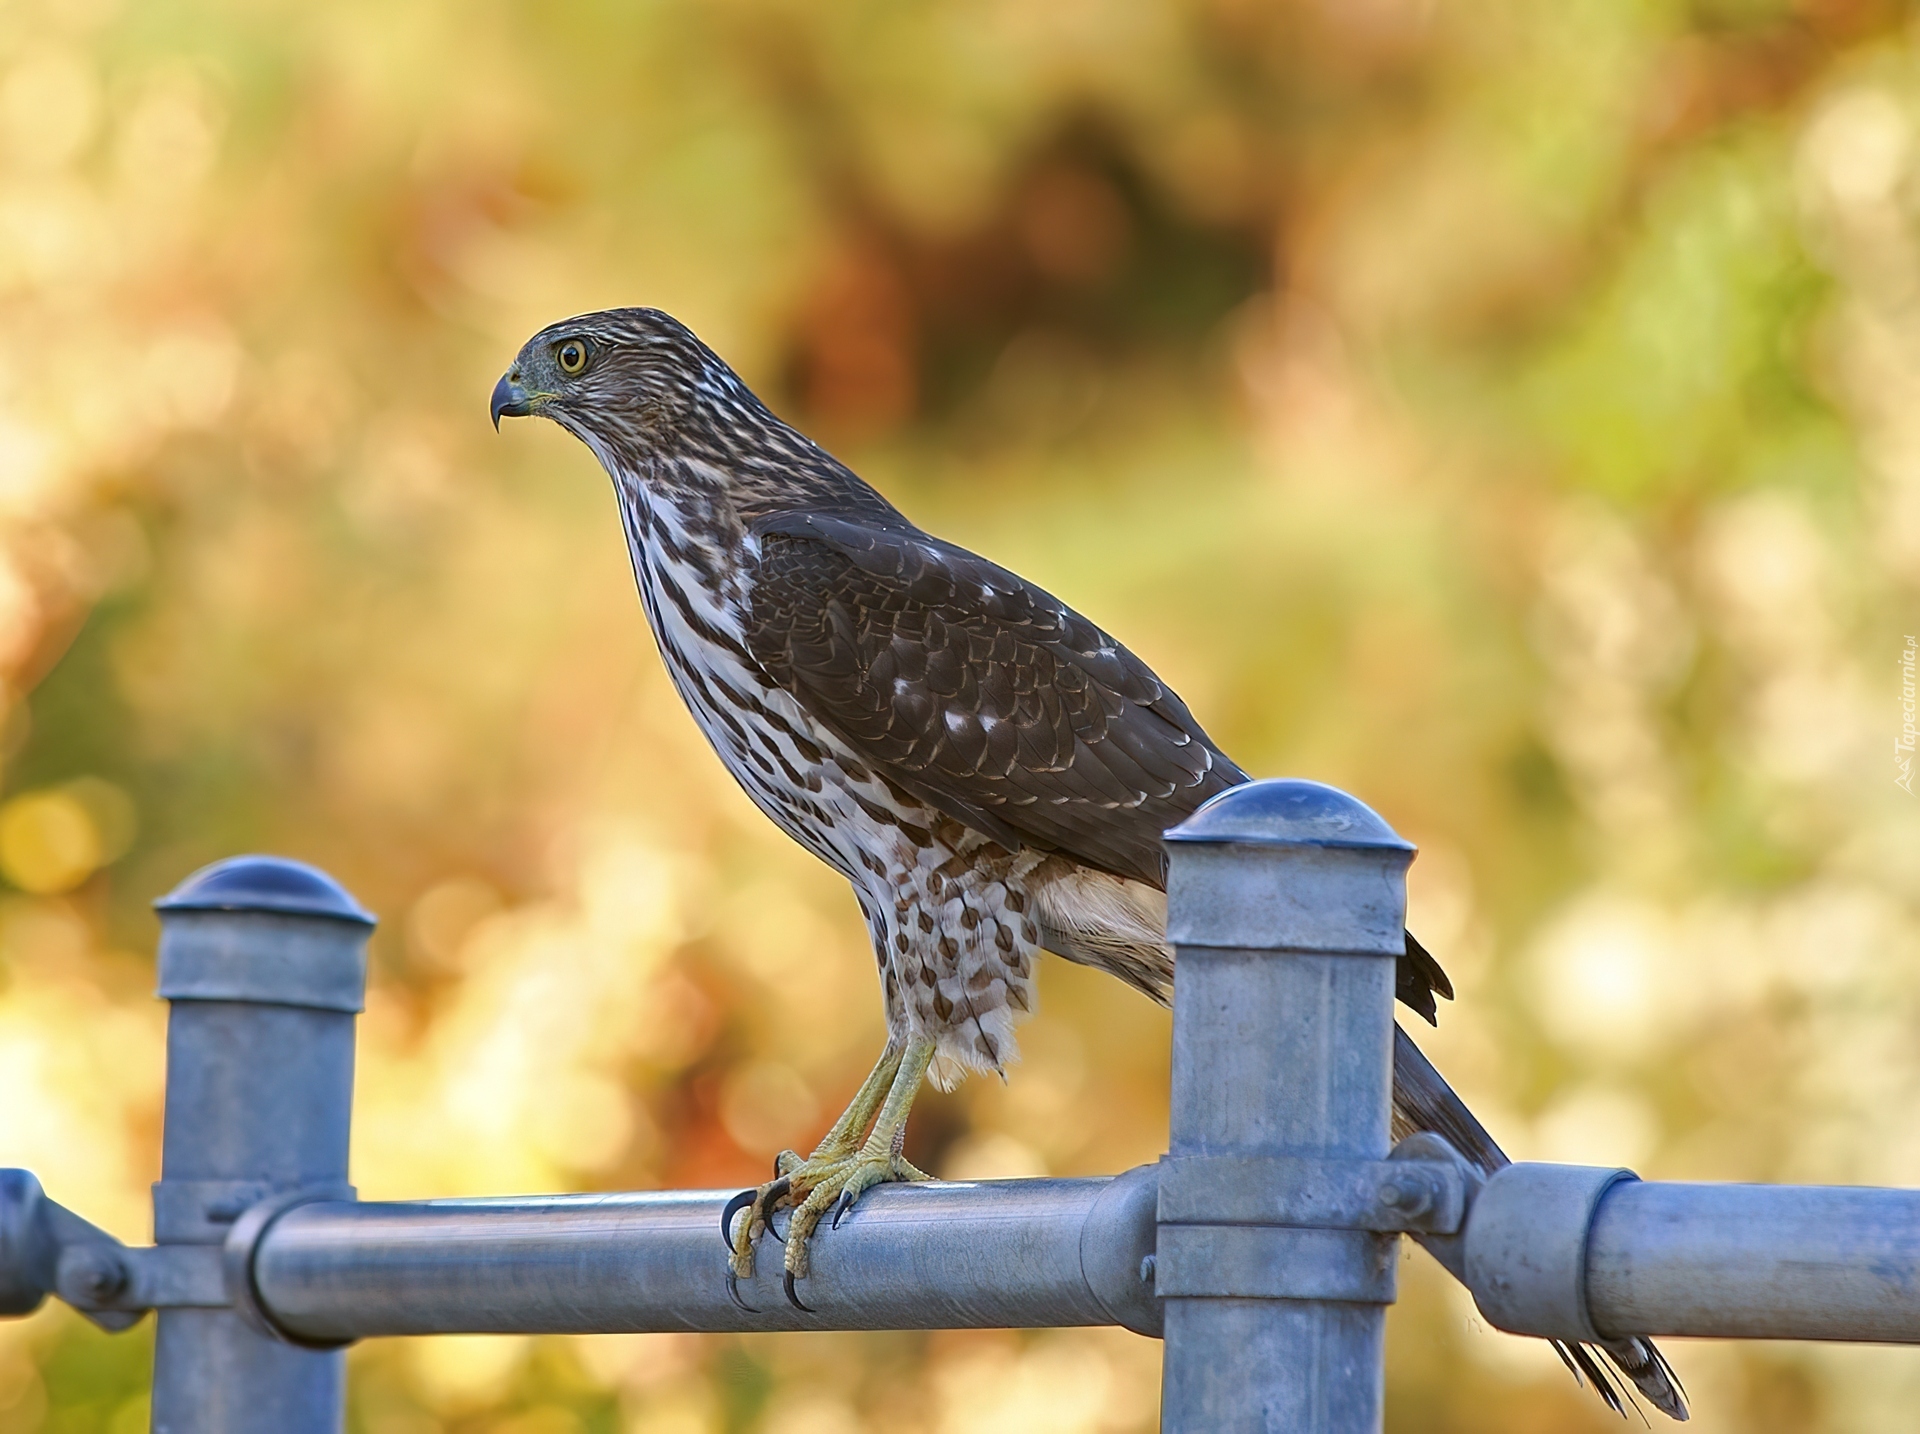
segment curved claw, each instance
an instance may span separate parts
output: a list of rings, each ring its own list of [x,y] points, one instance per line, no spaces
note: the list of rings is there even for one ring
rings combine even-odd
[[[765,1226],[767,1233],[773,1237],[778,1243],[785,1244],[787,1237],[776,1228],[774,1218],[778,1211],[768,1211],[765,1220]]]
[[[755,1217],[763,1222],[769,1220],[778,1201],[787,1195],[791,1187],[790,1178],[780,1177],[762,1189],[759,1202],[755,1207]]]
[[[817,1312],[800,1300],[797,1294],[795,1276],[791,1270],[784,1273],[783,1285],[786,1297],[794,1307],[804,1312],[812,1314]]]
[[[724,1244],[730,1252],[734,1246],[731,1228],[732,1219],[742,1208],[753,1203],[759,1194],[756,1189],[748,1189],[741,1192],[728,1201],[721,1214],[720,1221]]]
[[[734,1304],[744,1312],[756,1316],[761,1312],[745,1302],[738,1289],[738,1278],[735,1272],[730,1269],[726,1277],[726,1285],[729,1297]]]
[[[844,1216],[851,1211],[855,1202],[855,1197],[851,1190],[844,1189],[836,1205],[830,1228],[836,1230]]]

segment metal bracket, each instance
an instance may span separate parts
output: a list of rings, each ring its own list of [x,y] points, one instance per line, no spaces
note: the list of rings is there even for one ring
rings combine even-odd
[[[1396,1298],[1395,1244],[1391,1237],[1364,1230],[1243,1225],[1161,1225],[1154,1267],[1154,1292],[1161,1298],[1203,1297],[1336,1300],[1341,1302],[1387,1304]]]
[[[1414,1158],[1377,1161],[1329,1160],[1288,1156],[1266,1157],[1175,1157],[1162,1162],[1158,1213],[1161,1223],[1189,1225],[1250,1225],[1449,1234],[1461,1229],[1467,1207],[1467,1181],[1452,1161]]]
[[[1466,1282],[1484,1316],[1498,1328],[1509,1332],[1591,1342],[1601,1338],[1592,1323],[1587,1300],[1587,1253],[1594,1217],[1604,1196],[1618,1184],[1639,1179],[1627,1169],[1515,1163],[1490,1177],[1474,1202],[1464,1241]]]
[[[1485,1181],[1484,1175],[1464,1158],[1444,1137],[1432,1132],[1419,1132],[1400,1141],[1389,1155],[1390,1160],[1433,1160],[1451,1164],[1464,1182],[1466,1214],[1461,1229],[1451,1233],[1409,1232],[1413,1239],[1464,1285],[1466,1280],[1464,1224],[1470,1217],[1473,1204]]]
[[[0,1169],[0,1314],[28,1314],[50,1294],[55,1294],[105,1330],[120,1331],[136,1323],[148,1309],[168,1307],[221,1307],[227,1305],[216,1248],[188,1246],[130,1247],[49,1198],[31,1172]]]
[[[222,1245],[236,1220],[249,1208],[286,1187],[264,1180],[239,1180],[227,1179],[193,1180],[174,1179],[158,1181],[152,1187],[156,1243]]]
[[[1160,1338],[1164,1331],[1164,1309],[1153,1296],[1152,1273],[1156,1248],[1155,1194],[1162,1169],[1156,1165],[1143,1165],[1117,1175],[1104,1189],[1082,1227],[1080,1246],[1081,1266],[1090,1288],[1114,1322],[1139,1334]]]
[[[309,1349],[338,1349],[351,1340],[313,1341],[300,1338],[279,1327],[261,1301],[254,1275],[254,1260],[259,1244],[278,1217],[299,1206],[320,1202],[357,1200],[357,1191],[349,1184],[307,1186],[284,1191],[254,1203],[238,1216],[219,1253],[225,1289],[233,1307],[252,1328],[274,1341]]]
[[[102,1314],[111,1312],[125,1323],[105,1327],[122,1329],[150,1309],[185,1307],[220,1308],[228,1305],[217,1249],[207,1246],[178,1245],[143,1247],[90,1243],[63,1250],[59,1263],[57,1293],[70,1304],[100,1322]]]
[[[1393,1235],[1405,1232],[1438,1237],[1453,1236],[1464,1224],[1472,1181],[1449,1145],[1408,1141],[1385,1161],[1345,1160],[1290,1156],[1191,1156],[1166,1158],[1160,1165],[1157,1248],[1153,1266],[1154,1293],[1160,1297],[1273,1298],[1388,1303],[1396,1296]]]

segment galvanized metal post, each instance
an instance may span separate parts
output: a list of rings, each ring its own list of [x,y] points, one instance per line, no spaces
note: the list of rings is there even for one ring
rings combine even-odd
[[[1378,1161],[1389,1148],[1394,959],[1404,948],[1405,871],[1414,850],[1365,805],[1330,787],[1306,781],[1268,781],[1224,792],[1170,834],[1169,935],[1176,948],[1170,1154],[1175,1161],[1220,1160],[1221,1188],[1244,1180],[1250,1163],[1268,1162],[1277,1181],[1301,1161]],[[1364,1434],[1382,1427],[1385,1305],[1394,1298],[1395,1237],[1360,1229],[1236,1223],[1234,1202],[1225,1199],[1211,1221],[1202,1198],[1171,1207],[1164,1182],[1154,1277],[1166,1310],[1162,1429],[1174,1434]],[[1205,1171],[1189,1164],[1185,1190],[1206,1189]]]
[[[154,1189],[156,1244],[224,1245],[241,1256],[226,1274],[237,1309],[172,1308],[159,1311],[151,1419],[154,1434],[338,1434],[343,1426],[343,1356],[336,1350],[296,1347],[240,1311],[252,1308],[250,1255],[269,1213],[307,1198],[353,1198],[346,1181],[354,1054],[354,1016],[363,1006],[366,944],[373,921],[335,881],[313,867],[274,858],[242,857],[202,869],[160,902],[159,994],[171,1002],[161,1179]]]

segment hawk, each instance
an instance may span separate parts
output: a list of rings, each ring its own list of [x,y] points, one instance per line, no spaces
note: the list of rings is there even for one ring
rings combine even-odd
[[[796,1305],[814,1231],[831,1210],[835,1224],[875,1182],[927,1178],[901,1154],[909,1109],[924,1079],[946,1088],[972,1070],[1003,1073],[1016,1054],[1015,1024],[1034,1008],[1034,965],[1043,951],[1109,972],[1158,1002],[1168,1001],[1175,957],[1167,942],[1163,832],[1248,775],[1209,737],[1178,695],[1120,642],[1052,595],[995,563],[919,529],[865,481],[775,414],[689,329],[659,310],[633,307],[568,318],[529,339],[492,394],[492,416],[544,416],[583,440],[612,479],[644,610],[672,682],[725,765],[761,812],[850,882],[871,936],[889,1035],[885,1049],[847,1108],[809,1156],[783,1152],[772,1181],[728,1206],[729,1290],[753,1270],[756,1243],[776,1209],[790,1207],[784,1285]],[[1488,1173],[1507,1157],[1396,1026],[1394,1133],[1436,1129]],[[1646,1340],[1606,1343],[1604,1356],[1661,1410],[1686,1417],[1665,1358]],[[1430,1022],[1451,988],[1441,968],[1410,934],[1397,968],[1397,997]],[[1595,1351],[1571,1345],[1560,1354],[1617,1409],[1621,1398]]]

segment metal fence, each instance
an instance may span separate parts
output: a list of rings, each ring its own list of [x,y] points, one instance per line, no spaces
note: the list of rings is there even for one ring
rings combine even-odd
[[[336,1434],[343,1428],[343,1345],[389,1334],[1038,1327],[1113,1324],[1165,1340],[1162,1427],[1171,1431],[1369,1431],[1382,1427],[1384,1309],[1394,1299],[1398,1233],[1416,1233],[1468,1287],[1494,1326],[1570,1340],[1657,1334],[1920,1343],[1920,1191],[1642,1182],[1623,1170],[1521,1164],[1482,1181],[1433,1135],[1389,1147],[1393,988],[1411,847],[1354,798],[1312,782],[1274,781],[1235,788],[1169,835],[1171,936],[1178,949],[1169,1155],[1111,1179],[1049,1179],[878,1187],[845,1224],[816,1238],[805,1313],[783,1299],[775,1272],[742,1283],[749,1314],[727,1298],[720,1213],[732,1190],[387,1203],[359,1202],[346,1180],[355,1014],[362,1007],[369,917],[327,876],[296,863],[248,857],[203,870],[160,903],[159,994],[171,1003],[161,1180],[154,1187],[154,1246],[129,1248],[46,1197],[29,1172],[0,1169],[0,1314],[25,1314],[54,1293],[111,1331],[158,1312],[152,1418],[155,1434]]]

